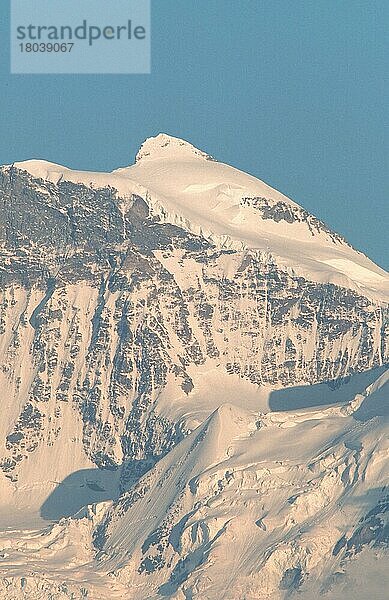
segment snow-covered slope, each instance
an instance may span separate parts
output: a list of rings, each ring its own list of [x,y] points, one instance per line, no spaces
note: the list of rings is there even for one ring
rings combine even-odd
[[[175,224],[197,235],[201,235],[222,248],[254,248],[269,252],[276,256],[279,263],[306,278],[321,282],[329,282],[353,288],[381,299],[389,297],[389,281],[386,273],[361,253],[354,250],[340,237],[290,199],[256,178],[227,165],[219,163],[187,142],[161,133],[157,137],[146,140],[138,153],[136,163],[132,166],[118,169],[110,173],[98,173],[74,171],[56,164],[38,160],[31,160],[14,164],[18,168],[26,170],[35,177],[55,182],[66,180],[96,187],[113,186],[121,197],[130,198],[132,194],[138,194],[148,201],[151,212],[165,222]]]
[[[365,600],[385,600],[387,587],[389,483],[387,467],[388,445],[387,371],[376,378],[368,388],[349,402],[322,408],[263,414],[245,410],[233,404],[223,404],[117,501],[103,503],[81,510],[76,517],[64,520],[42,532],[14,531],[1,535],[0,597],[39,599],[90,598],[97,600],[105,598],[199,600],[279,600],[287,598]]]
[[[290,597],[296,589],[310,590],[313,598],[337,584],[335,573],[347,571],[347,562],[365,548],[374,546],[378,554],[388,546],[387,513],[389,507],[387,459],[389,449],[387,387],[389,373],[385,373],[363,393],[348,404],[324,409],[260,415],[243,410],[231,404],[220,406],[201,426],[182,442],[130,491],[110,509],[95,533],[95,542],[101,550],[98,558],[105,568],[114,569],[120,580],[131,582],[141,597],[187,597],[207,599],[265,598],[272,599]]]

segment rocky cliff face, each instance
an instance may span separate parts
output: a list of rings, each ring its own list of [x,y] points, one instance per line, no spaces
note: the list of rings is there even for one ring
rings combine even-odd
[[[238,251],[217,249],[205,240],[149,216],[146,200],[138,196],[122,200],[114,189],[95,189],[62,180],[56,185],[33,177],[13,167],[1,169],[0,179],[2,255],[1,346],[2,390],[12,410],[6,428],[0,468],[15,483],[22,463],[32,459],[39,446],[54,446],[63,426],[62,415],[66,404],[82,422],[82,448],[89,460],[101,469],[114,469],[128,461],[152,461],[169,450],[185,434],[186,424],[159,415],[158,398],[165,387],[189,404],[195,390],[191,368],[211,362],[226,373],[234,374],[256,385],[290,386],[334,380],[383,364],[387,357],[384,307],[348,289],[329,284],[314,283],[281,270],[272,254],[254,250]]]

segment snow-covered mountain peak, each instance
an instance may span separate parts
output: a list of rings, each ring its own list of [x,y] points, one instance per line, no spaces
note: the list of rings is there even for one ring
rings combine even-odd
[[[162,159],[166,160],[173,159],[197,159],[199,158],[207,160],[213,159],[208,154],[198,149],[188,142],[182,139],[174,137],[164,133],[159,133],[157,136],[148,138],[141,146],[136,156],[136,162],[143,160],[155,160]]]
[[[0,448],[0,599],[59,600],[163,598],[202,600],[249,598],[273,600],[350,597],[384,599],[375,593],[387,571],[389,497],[387,483],[388,376],[383,369],[389,358],[387,307],[388,275],[311,214],[263,182],[228,165],[193,154],[191,146],[172,139],[165,145],[149,139],[153,152],[135,164],[109,173],[77,171],[38,159],[0,167],[1,296],[0,301]]]
[[[52,182],[56,185],[62,181],[69,181],[95,189],[114,188],[125,204],[135,196],[143,198],[149,208],[150,216],[162,223],[172,224],[193,235],[199,236],[221,249],[240,251],[250,249],[275,257],[278,264],[311,281],[333,283],[382,300],[387,299],[389,292],[388,274],[361,253],[356,251],[339,235],[288,197],[257,178],[226,164],[215,161],[208,155],[184,140],[161,133],[144,141],[137,155],[135,164],[116,169],[110,173],[79,171],[41,160],[33,160],[16,163],[12,166],[30,173],[34,178]]]

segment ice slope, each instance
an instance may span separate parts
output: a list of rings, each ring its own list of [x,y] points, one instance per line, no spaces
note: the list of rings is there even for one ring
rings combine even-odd
[[[289,598],[336,600],[343,598],[384,600],[388,582],[387,515],[389,510],[388,443],[388,372],[384,372],[360,394],[345,404],[264,414],[244,409],[231,403],[222,405],[115,503],[104,503],[82,510],[76,517],[63,520],[44,531],[12,531],[0,535],[0,597],[22,599],[107,598],[197,600],[279,600]],[[361,569],[368,569],[366,576],[361,577]]]
[[[142,144],[134,165],[118,169],[110,173],[98,173],[77,171],[42,160],[31,160],[17,163],[13,166],[27,171],[35,177],[56,183],[63,179],[94,187],[110,186],[116,189],[120,198],[129,200],[133,194],[141,195],[148,203],[151,213],[161,221],[175,224],[193,233],[201,235],[220,247],[239,249],[246,248],[258,249],[276,256],[279,264],[308,279],[321,282],[330,282],[354,289],[379,299],[387,299],[389,292],[388,274],[365,256],[351,247],[339,236],[330,231],[325,225],[304,211],[299,205],[255,177],[216,161],[187,142],[164,134],[160,134]]]

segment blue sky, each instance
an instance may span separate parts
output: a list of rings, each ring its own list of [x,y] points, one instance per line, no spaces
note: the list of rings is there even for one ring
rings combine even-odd
[[[388,49],[386,25],[389,20],[389,3],[385,0],[297,0],[152,0],[152,75],[66,75],[62,76],[9,75],[7,2],[1,5],[0,33],[3,45],[0,61],[0,164],[30,158],[42,158],[81,169],[108,170],[131,163],[139,146],[144,139],[161,131],[184,138],[223,161],[256,175],[286,194],[327,223],[382,266],[389,266],[387,249],[388,211],[388,165],[387,108],[389,104],[387,59]]]

